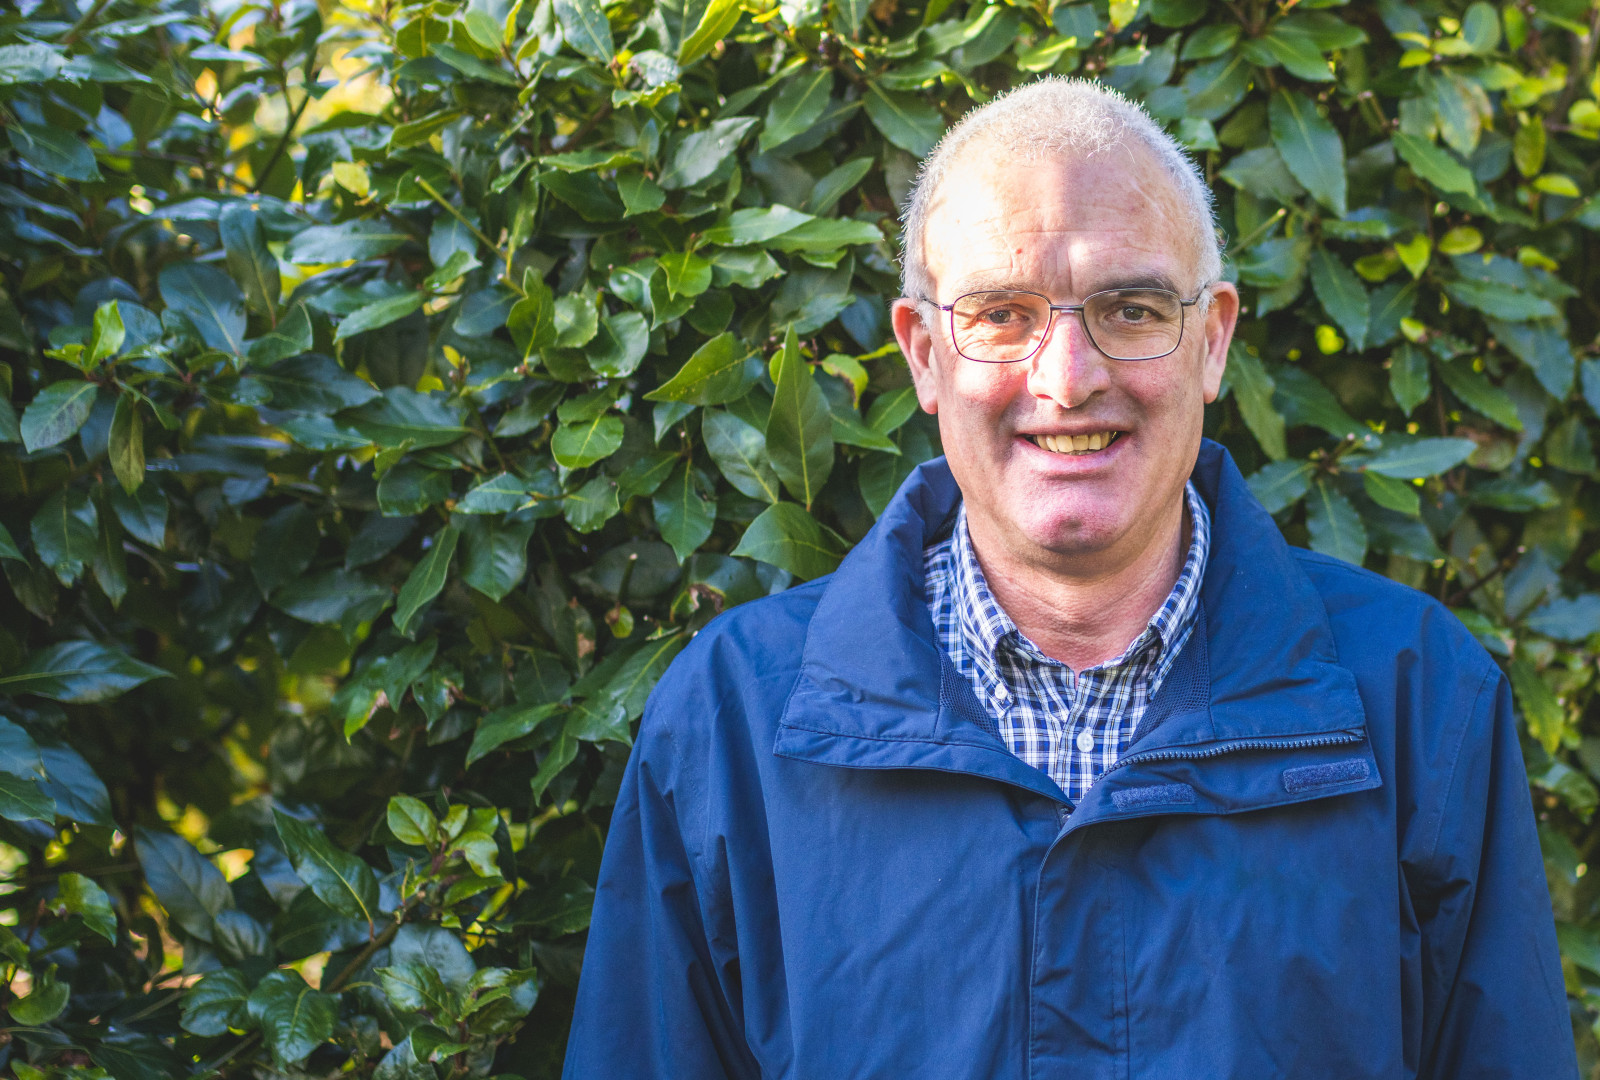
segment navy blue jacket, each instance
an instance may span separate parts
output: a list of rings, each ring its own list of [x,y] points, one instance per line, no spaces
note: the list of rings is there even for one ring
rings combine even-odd
[[[712,622],[674,663],[651,697],[611,824],[566,1062],[568,1080],[761,1078],[1015,1080],[1362,1080],[1366,1078],[1572,1078],[1577,1070],[1550,907],[1507,683],[1455,617],[1426,596],[1345,563],[1287,546],[1221,446],[1204,443],[1192,478],[1212,510],[1214,538],[1196,628],[1125,756],[1072,808],[1049,777],[1015,758],[934,639],[923,591],[922,549],[950,528],[960,494],[942,458],[922,466],[832,577],[735,609]]]

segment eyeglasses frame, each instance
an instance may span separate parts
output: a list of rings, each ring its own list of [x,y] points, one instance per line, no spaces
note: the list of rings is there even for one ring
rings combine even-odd
[[[1089,295],[1079,304],[1060,305],[1052,303],[1048,297],[1031,290],[1005,289],[981,289],[964,293],[949,305],[942,305],[927,297],[916,297],[915,302],[930,304],[949,315],[949,330],[952,346],[960,356],[975,363],[996,364],[1020,363],[1031,359],[1041,350],[1053,327],[1056,313],[1077,313],[1086,337],[1094,348],[1108,358],[1120,362],[1135,363],[1164,358],[1177,350],[1182,343],[1186,319],[1182,310],[1196,305],[1214,284],[1208,283],[1199,288],[1194,297],[1185,300],[1180,294],[1168,289],[1128,286],[1099,290]],[[956,343],[953,308],[968,296],[991,292],[1004,292],[1035,296],[1045,302],[1051,314],[1037,345],[1027,354],[1014,360],[982,360],[966,355]],[[1130,358],[1114,356],[1099,345],[1088,325],[1084,311],[1089,302],[1097,296],[1125,291],[1158,292],[1174,296],[1180,305],[1180,325],[1178,338],[1171,349],[1153,356]]]

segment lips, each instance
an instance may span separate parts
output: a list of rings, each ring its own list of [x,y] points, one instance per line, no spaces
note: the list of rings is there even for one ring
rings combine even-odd
[[[1104,431],[1078,435],[1050,434],[1028,435],[1023,436],[1035,445],[1050,452],[1067,455],[1084,455],[1098,452],[1110,446],[1123,432],[1115,430]]]

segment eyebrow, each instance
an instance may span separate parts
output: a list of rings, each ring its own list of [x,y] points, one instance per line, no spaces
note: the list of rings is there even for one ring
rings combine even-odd
[[[1170,275],[1162,271],[1150,269],[1139,269],[1101,279],[1086,291],[1084,295],[1114,289],[1160,289],[1181,294],[1181,290]],[[1036,283],[1008,276],[979,273],[962,279],[955,284],[956,296],[979,291],[1026,291],[1048,296],[1048,292]]]

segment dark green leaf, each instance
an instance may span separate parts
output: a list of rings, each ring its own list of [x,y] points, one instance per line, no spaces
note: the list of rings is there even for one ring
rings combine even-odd
[[[724,333],[701,346],[669,381],[646,395],[646,400],[683,402],[696,405],[714,405],[732,401],[743,396],[760,376],[762,365],[733,333]]]
[[[1349,500],[1330,483],[1320,478],[1312,482],[1307,498],[1307,524],[1313,550],[1359,565],[1363,560],[1368,543],[1366,531],[1356,510]]]
[[[275,1060],[281,1065],[292,1065],[302,1061],[332,1036],[338,1008],[336,996],[312,989],[297,971],[279,969],[270,972],[257,983],[247,999],[247,1014],[261,1030]]]
[[[1511,321],[1554,318],[1560,314],[1554,303],[1542,297],[1508,288],[1498,283],[1461,279],[1443,283],[1444,289],[1451,299],[1483,312],[1493,318]]]
[[[1310,462],[1289,460],[1271,462],[1246,479],[1252,493],[1269,513],[1276,514],[1297,502],[1306,494],[1315,468]]]
[[[271,391],[273,408],[297,412],[326,414],[364,404],[379,396],[379,391],[369,383],[343,369],[333,360],[320,354],[308,353],[278,362],[268,369],[256,372],[254,378]],[[307,345],[310,341],[310,331],[307,323]],[[297,306],[293,311],[303,313],[303,309]]]
[[[340,323],[334,341],[341,341],[391,324],[419,309],[429,298],[429,294],[422,292],[409,292],[386,297],[366,305],[345,317]]]
[[[297,501],[281,509],[268,518],[257,535],[251,565],[252,573],[263,595],[270,595],[281,586],[299,577],[313,561],[320,538],[315,511]]]
[[[576,491],[568,494],[563,502],[563,514],[567,522],[578,532],[585,533],[597,530],[619,511],[617,483],[607,476],[596,475]]]
[[[1318,427],[1336,437],[1361,436],[1367,429],[1351,417],[1331,390],[1304,369],[1286,364],[1276,370],[1273,401],[1289,427],[1309,425]]]
[[[787,333],[783,349],[774,357],[772,374],[776,390],[765,434],[766,445],[773,469],[789,492],[809,508],[832,469],[834,454],[831,416],[825,399],[800,351],[796,334],[791,325]]]
[[[35,779],[44,776],[42,760],[38,746],[24,728],[0,716],[0,773],[24,779]]]
[[[1427,355],[1420,349],[1408,344],[1401,344],[1391,358],[1390,375],[1390,390],[1405,414],[1409,416],[1418,404],[1427,399],[1431,392],[1430,370]]]
[[[166,265],[159,275],[160,293],[168,308],[181,313],[190,320],[207,346],[236,355],[243,355],[246,324],[244,296],[231,278],[212,266],[193,262],[183,262]]]
[[[847,545],[797,504],[781,502],[764,510],[749,526],[732,554],[748,556],[787,570],[803,580],[832,572],[844,555]]]
[[[44,792],[39,782],[35,779],[10,775],[0,775],[0,817],[12,821],[42,820],[46,822],[53,822],[56,815],[56,807],[53,799]]]
[[[561,24],[567,42],[583,55],[602,64],[610,63],[615,54],[614,41],[604,8],[598,0],[555,0],[554,10]]]
[[[701,429],[707,450],[722,473],[737,491],[773,504],[779,501],[779,481],[771,466],[763,433],[741,419],[723,410],[707,409],[702,418]]]
[[[1468,438],[1421,438],[1391,447],[1386,446],[1364,464],[1366,470],[1397,479],[1406,480],[1432,477],[1443,473],[1465,461],[1478,445]]]
[[[489,714],[481,719],[466,755],[466,764],[470,765],[501,746],[531,733],[536,727],[561,707],[557,704],[552,703],[528,707],[508,707]]]
[[[12,147],[23,159],[46,174],[60,177],[66,180],[85,182],[102,180],[92,150],[74,131],[63,127],[26,123],[12,123],[5,128]]]
[[[340,263],[349,260],[363,260],[387,254],[411,239],[410,235],[378,221],[370,220],[353,220],[341,224],[312,226],[295,235],[284,248],[284,261],[304,265]]]
[[[1560,320],[1525,322],[1506,322],[1491,320],[1488,325],[1489,332],[1507,349],[1528,365],[1541,385],[1557,400],[1564,400],[1572,390],[1576,371],[1576,360]]]
[[[142,421],[137,400],[132,394],[123,394],[118,398],[108,438],[108,455],[114,472],[122,489],[130,493],[136,491],[144,479],[145,462]]]
[[[342,914],[374,924],[377,918],[379,898],[377,878],[371,868],[358,857],[333,846],[318,829],[274,810],[277,831],[296,873],[327,906]]]
[[[20,432],[25,449],[30,453],[56,445],[75,434],[87,420],[93,408],[97,387],[91,382],[68,380],[54,383],[39,392],[23,412],[20,423]]]
[[[7,1008],[13,1018],[26,1027],[40,1027],[54,1020],[65,1008],[70,996],[70,988],[68,984],[56,981],[53,976],[55,970],[53,965],[49,973],[36,978],[28,995],[11,1001]]]
[[[81,874],[74,872],[63,873],[58,880],[58,902],[66,912],[80,916],[89,928],[114,944],[117,936],[117,920],[108,895],[97,883]]]
[[[419,449],[449,444],[468,432],[454,404],[439,396],[424,394],[399,385],[383,391],[382,396],[345,414],[354,428],[382,447],[398,447],[410,440],[412,448]]]
[[[943,133],[945,124],[943,116],[918,95],[886,90],[870,82],[864,100],[866,112],[874,125],[889,142],[919,158],[927,157]]]
[[[1363,483],[1367,495],[1380,506],[1415,517],[1420,512],[1420,497],[1417,489],[1404,481],[1370,471],[1363,474]]]
[[[1274,201],[1286,206],[1293,206],[1305,192],[1288,169],[1280,153],[1273,146],[1263,146],[1244,151],[1236,155],[1218,175],[1235,187],[1243,189],[1260,198]]]
[[[1284,419],[1273,406],[1274,382],[1259,359],[1237,342],[1230,346],[1227,375],[1245,422],[1264,452],[1275,461],[1281,460],[1287,455]]]
[[[409,637],[421,610],[438,595],[444,585],[460,533],[454,526],[447,526],[436,535],[433,544],[413,569],[399,592],[393,624],[398,632]]]
[[[71,586],[95,557],[99,533],[97,510],[87,493],[78,489],[67,488],[58,490],[47,499],[32,518],[30,529],[35,551],[41,562],[54,572],[63,585]]]
[[[207,942],[212,942],[217,914],[235,904],[232,893],[221,873],[186,840],[173,834],[140,828],[135,833],[136,849],[139,862],[150,888],[167,912],[186,932]]]
[[[832,88],[833,75],[831,70],[825,67],[814,71],[804,71],[784,82],[768,108],[759,142],[760,149],[764,152],[810,129],[822,115],[827,106]]]
[[[55,802],[57,815],[72,821],[111,828],[117,826],[111,814],[109,794],[104,783],[79,753],[67,746],[58,744],[45,744],[39,748],[47,779],[40,784],[41,792]]]
[[[657,527],[663,539],[671,545],[680,562],[686,560],[710,535],[715,519],[715,504],[702,494],[696,472],[685,462],[680,463],[654,497],[652,506]]]
[[[1586,593],[1570,598],[1558,596],[1549,600],[1527,616],[1526,621],[1530,629],[1560,641],[1581,642],[1600,631],[1600,594]]]
[[[602,414],[585,422],[564,425],[557,429],[551,440],[551,452],[557,462],[566,468],[584,468],[608,457],[621,446],[624,435],[624,425],[619,417],[609,414]]]
[[[149,680],[169,676],[165,670],[134,659],[121,652],[88,640],[69,640],[49,646],[32,655],[19,672],[0,676],[0,693],[29,693],[59,701],[75,703],[92,703],[110,700]]]
[[[669,191],[693,186],[710,177],[737,148],[743,137],[758,121],[753,117],[732,117],[712,122],[707,128],[685,135],[677,144],[667,167],[658,180],[659,186]]]
[[[250,342],[248,349],[251,363],[274,363],[296,357],[312,347],[312,332],[305,304],[294,304],[285,316],[278,321],[278,325]],[[283,404],[277,408],[291,408]]]
[[[242,284],[249,308],[261,314],[275,316],[281,290],[281,284],[277,261],[268,249],[259,223],[258,210],[245,203],[234,203],[225,207],[219,216],[218,227],[224,247],[228,271],[235,281]]]
[[[1325,248],[1319,247],[1313,252],[1310,263],[1310,276],[1314,290],[1325,311],[1344,333],[1351,352],[1362,352],[1366,346],[1366,336],[1371,314],[1369,297],[1359,278],[1335,256]]]
[[[466,584],[498,603],[525,578],[527,567],[527,546],[536,524],[536,520],[486,516],[466,519],[462,526],[465,540],[465,548],[461,577]]]
[[[1471,195],[1476,187],[1471,171],[1448,152],[1417,136],[1396,132],[1391,140],[1396,151],[1418,176],[1441,191]]]
[[[1468,407],[1501,425],[1514,431],[1522,431],[1522,421],[1512,400],[1498,387],[1488,381],[1483,374],[1475,371],[1463,360],[1437,365],[1440,377],[1454,394]]]
[[[224,968],[207,975],[184,992],[181,1004],[181,1025],[186,1032],[205,1037],[221,1036],[231,1029],[243,1030],[248,1022],[247,1004],[250,988],[241,970]]]
[[[1341,217],[1346,213],[1346,184],[1344,145],[1337,131],[1318,111],[1310,99],[1294,91],[1278,90],[1273,93],[1270,105],[1270,125],[1273,141],[1289,170],[1316,200]]]

